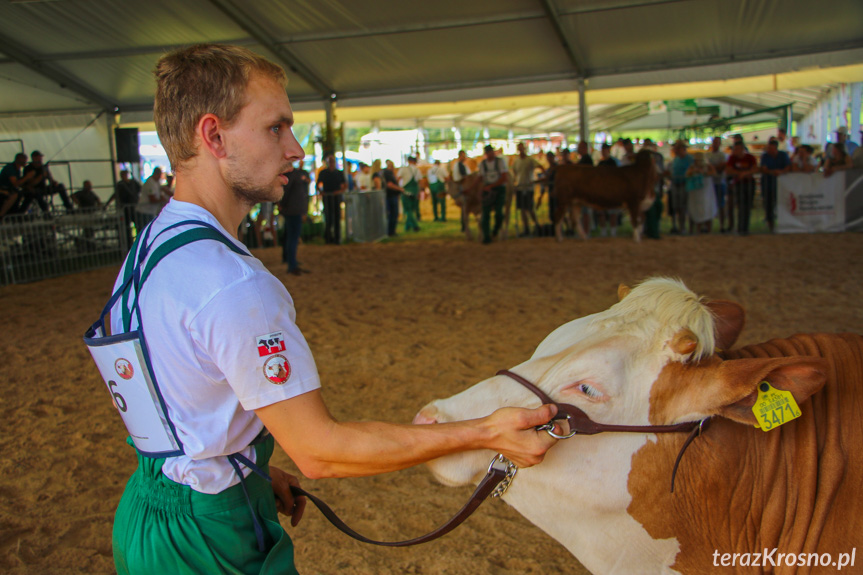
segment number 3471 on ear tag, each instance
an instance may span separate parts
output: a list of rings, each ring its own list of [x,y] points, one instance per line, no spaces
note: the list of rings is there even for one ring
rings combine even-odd
[[[758,396],[752,409],[757,421],[756,426],[764,431],[768,431],[801,416],[801,411],[790,391],[774,389],[768,382],[764,381],[758,385]]]

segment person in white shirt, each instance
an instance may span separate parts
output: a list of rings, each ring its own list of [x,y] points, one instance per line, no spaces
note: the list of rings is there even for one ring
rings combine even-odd
[[[530,236],[530,222],[532,219],[537,236],[539,232],[539,225],[534,206],[534,175],[536,170],[543,167],[534,159],[526,154],[524,143],[518,142],[517,147],[518,156],[512,166],[515,179],[516,193],[516,207],[521,213],[523,228],[522,236]]]
[[[162,178],[162,171],[160,167],[156,167],[149,178],[143,183],[138,202],[140,204],[157,204],[161,202],[162,196],[162,186],[161,182]]]
[[[156,67],[155,124],[177,178],[174,198],[141,237],[129,258],[146,260],[190,226],[206,228],[213,237],[178,248],[152,268],[138,294],[117,300],[111,311],[112,335],[142,328],[164,404],[183,446],[182,454],[159,459],[137,452],[139,465],[126,487],[115,516],[113,549],[117,573],[294,573],[293,545],[276,518],[277,508],[298,523],[305,502],[289,492],[297,479],[267,464],[275,442],[280,445],[305,475],[312,478],[358,476],[395,471],[453,453],[484,448],[501,453],[521,467],[538,463],[555,441],[534,427],[549,422],[557,410],[551,404],[535,409],[506,408],[478,420],[428,425],[399,425],[381,422],[341,422],[332,417],[320,394],[321,383],[310,348],[297,327],[294,304],[283,284],[236,239],[241,222],[254,204],[280,200],[290,166],[305,155],[291,130],[293,115],[286,91],[285,71],[245,48],[210,44],[187,47],[161,57]],[[249,463],[232,467],[239,454]]]
[[[445,168],[441,164],[440,160],[435,160],[434,165],[427,171],[427,177],[432,205],[433,211],[434,221],[446,222],[446,187],[445,183],[449,176]],[[440,217],[438,214],[440,207]]]
[[[366,192],[372,190],[372,182],[371,180],[372,176],[370,172],[370,167],[366,164],[360,161],[359,166],[359,173],[356,178],[357,187],[359,192]]]

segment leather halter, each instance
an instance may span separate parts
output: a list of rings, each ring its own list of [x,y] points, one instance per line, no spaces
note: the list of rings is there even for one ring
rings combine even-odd
[[[480,482],[468,501],[456,515],[439,527],[428,534],[409,540],[390,542],[377,541],[364,536],[352,529],[322,500],[298,486],[291,486],[290,490],[295,497],[305,496],[316,506],[333,525],[344,533],[359,541],[380,546],[397,547],[411,546],[436,539],[450,532],[467,519],[489,496],[498,497],[502,495],[518,468],[501,455],[497,455],[492,461],[485,476]],[[571,435],[592,435],[604,432],[661,433],[691,431],[677,457],[672,474],[671,489],[673,494],[674,480],[678,466],[684,452],[689,445],[709,424],[710,418],[673,425],[655,426],[634,426],[603,424],[592,421],[582,410],[570,404],[556,402],[536,386],[524,378],[508,370],[499,370],[496,375],[504,375],[519,383],[538,397],[543,404],[552,404],[559,408],[554,420],[567,419]],[[552,434],[552,430],[545,426],[538,427]]]
[[[690,433],[683,445],[675,461],[671,481],[671,492],[673,493],[676,473],[683,454],[692,441],[709,426],[710,418],[670,425],[640,426],[619,425],[594,422],[580,409],[574,405],[556,402],[544,392],[531,382],[519,375],[508,370],[499,370],[496,375],[507,376],[520,384],[537,396],[543,404],[552,404],[559,408],[554,420],[565,419],[568,423],[571,433],[575,435],[592,435],[605,432],[663,433],[690,431]]]

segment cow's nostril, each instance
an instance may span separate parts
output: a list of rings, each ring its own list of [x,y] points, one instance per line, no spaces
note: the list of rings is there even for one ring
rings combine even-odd
[[[428,424],[433,424],[438,422],[436,418],[437,416],[437,409],[432,407],[424,407],[421,411],[417,413],[413,420],[413,424],[419,424],[417,425]]]

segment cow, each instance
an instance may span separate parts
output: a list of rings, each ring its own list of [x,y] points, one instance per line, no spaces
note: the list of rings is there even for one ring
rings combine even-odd
[[[531,358],[509,370],[534,383],[556,402],[575,405],[597,423],[636,426],[673,425],[691,421],[700,433],[683,452],[688,433],[608,432],[559,440],[539,465],[519,470],[502,499],[566,547],[594,574],[758,572],[804,573],[827,560],[849,567],[863,541],[863,500],[856,491],[863,485],[863,390],[863,337],[851,334],[800,335],[732,349],[744,323],[744,310],[734,302],[702,300],[676,279],[651,278],[631,290],[621,286],[619,302],[607,310],[563,324],[542,341]],[[431,402],[416,415],[415,423],[444,422],[482,417],[503,406],[536,406],[539,399],[507,375],[497,375],[449,398]],[[493,453],[474,451],[438,459],[428,465],[443,484],[462,485],[479,480]],[[794,396],[800,416],[780,426],[753,411],[763,381]]]
[[[591,166],[576,164],[565,164],[557,166],[554,181],[554,192],[557,198],[557,208],[553,216],[557,241],[563,241],[562,221],[565,214],[569,211],[572,220],[576,225],[579,236],[585,240],[587,236],[577,210],[583,204],[603,210],[625,207],[629,210],[635,241],[640,241],[644,218],[644,213],[655,201],[654,187],[658,174],[654,167],[652,153],[648,150],[641,150],[636,155],[634,164],[622,167],[604,166]]]

